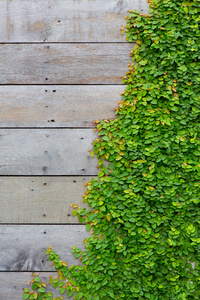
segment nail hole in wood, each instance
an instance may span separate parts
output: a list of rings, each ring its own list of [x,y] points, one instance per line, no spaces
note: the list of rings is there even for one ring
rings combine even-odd
[[[31,191],[34,191],[32,188]]]
[[[47,183],[42,184],[45,185],[47,185]]]
[[[44,260],[42,260],[42,263],[44,263]]]
[[[56,22],[61,23],[61,21],[59,20]]]
[[[48,106],[45,107],[48,108]]]
[[[85,171],[85,169],[82,169],[82,171]]]
[[[43,217],[46,217],[46,214],[43,214]]]
[[[45,78],[46,82],[48,79],[49,78]]]
[[[47,92],[47,90],[44,91]]]
[[[76,180],[72,181],[75,183],[76,183]]]
[[[51,122],[55,122],[56,121],[52,119]]]
[[[56,92],[56,90],[52,90],[52,92]]]
[[[46,231],[44,231],[44,234],[46,234]]]
[[[69,214],[67,214],[67,216],[72,216]]]
[[[46,170],[48,168],[44,166],[43,169],[44,170]]]

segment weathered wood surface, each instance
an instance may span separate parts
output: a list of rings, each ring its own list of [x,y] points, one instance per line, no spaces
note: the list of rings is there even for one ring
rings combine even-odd
[[[1,281],[0,290],[0,300],[22,300],[23,290],[25,288],[29,288],[30,290],[32,285],[33,284],[29,283],[32,279],[32,273],[30,272],[0,272],[0,283]],[[49,276],[53,274],[53,278],[56,278],[57,274],[58,273],[40,272],[42,273],[37,273],[35,274],[40,274],[41,281],[44,281],[47,285],[46,290],[55,294],[53,295],[56,297],[60,296],[59,293],[58,289],[53,289],[52,285],[49,285]],[[73,295],[72,297],[66,299],[73,299],[74,299]],[[64,296],[66,298],[66,293],[65,291]]]
[[[51,267],[51,264],[48,260],[48,256],[44,253],[49,245],[54,251],[60,255],[60,259],[67,262],[69,265],[80,264],[79,260],[75,259],[71,252],[72,247],[75,246],[84,250],[84,245],[82,242],[85,238],[90,236],[90,233],[86,232],[85,225],[0,225],[0,271],[51,271],[56,269]]]
[[[98,174],[96,167],[97,166],[97,162],[96,158],[91,158],[88,150],[92,147],[91,143],[98,135],[92,129],[16,129],[0,129],[0,175],[94,175]]]
[[[118,42],[125,41],[125,37],[122,37],[119,30],[121,25],[125,25],[124,17],[129,9],[135,9],[147,14],[148,8],[147,0],[92,0],[64,0],[42,0],[38,1],[22,0],[9,1],[9,0],[0,1],[0,42],[7,42],[73,42]]]
[[[125,87],[120,85],[116,86],[112,85],[100,86],[96,85],[90,86],[85,85],[57,86],[36,86],[0,86],[0,127],[91,127],[94,125],[93,121],[98,119],[108,119],[115,118],[114,108],[116,107],[121,98],[120,94],[124,91]]]
[[[121,84],[122,79],[119,76],[124,76],[126,71],[128,70],[127,65],[130,60],[129,54],[134,45],[129,43],[127,44],[120,43],[114,44],[72,44],[4,44],[0,46],[0,84]]]
[[[97,160],[90,157],[88,151],[91,147],[91,142],[97,136],[92,129],[66,129],[66,127],[91,127],[94,119],[108,119],[114,117],[114,109],[120,99],[120,94],[125,89],[121,84],[120,75],[124,76],[130,59],[129,54],[134,44],[127,43],[119,30],[125,23],[124,17],[128,9],[143,10],[146,14],[148,6],[145,0],[39,0],[1,0],[0,5],[0,111],[1,127],[11,127],[16,129],[2,129],[0,133],[0,176],[0,218],[0,262],[0,300],[10,299],[21,300],[26,281],[31,281],[30,273],[23,271],[43,271],[40,279],[48,281],[47,277],[54,271],[43,250],[49,246],[59,254],[61,258],[71,264],[78,264],[71,254],[71,248],[75,245],[83,249],[82,240],[90,234],[86,232],[84,225],[68,225],[79,220],[72,218],[71,202],[81,204],[84,191],[84,182],[90,180],[89,175],[93,176],[97,175]],[[73,177],[59,175],[86,175]],[[43,175],[38,177],[30,175]]]
[[[31,224],[42,223],[79,223],[77,216],[73,217],[72,215],[73,207],[71,207],[71,203],[77,204],[82,207],[87,207],[87,205],[82,202],[82,196],[85,191],[85,183],[90,181],[92,177],[81,177],[76,177],[0,177],[0,223],[27,223]]]

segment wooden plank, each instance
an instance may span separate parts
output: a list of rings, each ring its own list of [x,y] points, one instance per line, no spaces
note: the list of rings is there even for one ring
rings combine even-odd
[[[0,2],[0,42],[43,42],[45,41],[52,42],[118,42],[125,41],[125,37],[122,37],[119,30],[121,26],[126,24],[124,18],[128,10],[133,9],[140,10],[146,13],[148,10],[148,5],[146,0],[112,0],[106,1],[98,0],[94,1],[88,0],[54,0],[50,1],[46,0],[35,1],[25,0],[17,0],[13,1],[5,0]]]
[[[34,86],[0,86],[0,127],[91,127],[94,125],[93,121],[99,119],[108,119],[115,118],[114,110],[121,98],[120,94],[124,91],[125,87],[120,85],[116,86],[112,85],[100,86],[96,85],[90,86],[85,85],[73,86]]]
[[[0,271],[50,271],[55,269],[51,267],[51,262],[48,261],[48,256],[44,253],[49,245],[56,253],[60,254],[60,258],[65,261],[70,265],[76,264],[80,264],[79,260],[75,259],[71,252],[72,247],[76,245],[78,247],[82,249],[84,248],[84,244],[82,242],[85,238],[91,236],[87,231],[86,233],[85,225],[0,225]]]
[[[27,223],[31,224],[42,223],[79,223],[78,218],[72,216],[73,207],[70,207],[71,203],[77,204],[82,207],[88,207],[82,201],[82,196],[85,191],[85,183],[90,181],[92,177],[0,177],[0,223]]]
[[[118,43],[116,44],[45,44],[1,44],[0,49],[0,84],[121,84],[121,80],[120,75],[124,75],[127,70],[126,66],[130,60],[129,54],[134,44],[126,44]]]
[[[1,300],[9,299],[10,300],[12,299],[17,300],[22,300],[23,290],[24,288],[28,288],[31,289],[31,282],[28,286],[28,284],[32,279],[32,273],[30,272],[0,272],[0,283],[1,281],[0,290]],[[42,281],[44,281],[47,285],[46,290],[53,293],[55,297],[59,297],[59,293],[58,289],[53,289],[52,285],[49,285],[49,276],[53,274],[53,277],[56,278],[57,274],[58,273],[54,273],[42,272],[41,273],[37,273]],[[73,295],[72,297],[66,299],[73,299],[74,299]],[[65,291],[64,296],[66,298],[66,293]]]
[[[97,134],[93,132],[93,129],[40,129],[1,129],[0,134],[0,175],[97,175],[97,162],[96,158],[91,158],[88,151],[91,147],[92,140],[96,138]]]

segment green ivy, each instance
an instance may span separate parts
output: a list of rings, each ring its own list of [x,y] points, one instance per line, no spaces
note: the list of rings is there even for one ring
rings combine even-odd
[[[73,214],[78,216],[80,221],[85,222],[87,231],[92,230],[92,236],[84,241],[85,247],[84,251],[73,246],[72,252],[82,265],[68,267],[66,263],[60,260],[58,255],[49,248],[47,252],[59,275],[59,279],[50,278],[50,283],[63,294],[69,297],[74,295],[74,299],[98,300],[122,299],[126,300],[137,299],[168,300],[200,299],[200,190],[200,124],[199,120],[200,100],[200,0],[156,0],[151,1],[149,15],[144,15],[136,11],[130,11],[125,29],[128,41],[136,43],[131,53],[132,61],[123,80],[126,87],[116,112],[118,119],[108,121],[104,120],[97,122],[98,138],[94,141],[91,156],[95,153],[99,161],[99,170],[98,178],[93,179],[88,183],[83,202],[89,204],[90,210],[76,208]],[[32,288],[36,293],[24,289],[24,299],[54,300],[52,293],[47,293],[36,276]],[[106,168],[104,161],[110,162]]]

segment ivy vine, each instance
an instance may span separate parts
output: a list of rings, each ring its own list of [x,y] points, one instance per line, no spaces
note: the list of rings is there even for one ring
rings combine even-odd
[[[82,264],[68,267],[51,248],[46,251],[58,272],[59,278],[49,280],[54,288],[59,288],[61,296],[54,298],[53,294],[46,292],[45,284],[41,282],[39,277],[34,277],[32,289],[24,289],[24,299],[50,300],[73,296],[77,300],[83,299],[88,300],[114,299],[191,300],[200,298],[200,140],[200,124],[199,120],[200,100],[200,0],[155,0],[150,2],[149,15],[143,15],[137,11],[130,11],[126,25],[122,30],[130,42],[136,42],[131,52],[132,60],[123,82],[126,86],[122,100],[116,109],[117,119],[97,122],[98,138],[94,141],[91,156],[97,155],[100,170],[98,176],[88,183],[83,202],[89,204],[90,210],[75,208],[73,215],[78,215],[80,222],[85,222],[87,231],[92,230],[92,237],[84,239],[85,251],[73,246],[72,252]],[[103,163],[109,161],[108,167]]]

